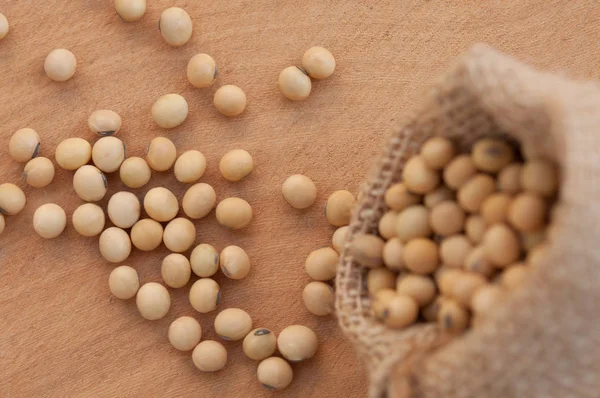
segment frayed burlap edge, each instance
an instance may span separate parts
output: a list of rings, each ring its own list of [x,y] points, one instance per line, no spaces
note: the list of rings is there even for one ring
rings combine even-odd
[[[421,110],[394,132],[381,159],[362,188],[362,197],[356,207],[338,271],[336,306],[340,325],[366,363],[370,379],[370,396],[381,397],[387,390],[390,374],[395,367],[394,379],[404,378],[400,394],[407,397],[460,397],[481,396],[492,397],[533,396],[537,393],[550,397],[589,396],[600,391],[598,378],[589,376],[599,372],[599,347],[600,332],[595,335],[589,331],[600,330],[600,320],[588,302],[600,299],[599,255],[593,252],[593,243],[581,245],[599,231],[600,209],[594,201],[600,200],[600,186],[585,180],[595,181],[600,171],[595,155],[600,152],[600,141],[594,133],[599,129],[600,95],[596,84],[570,82],[558,77],[540,73],[483,45],[477,45],[460,59],[437,84]],[[550,235],[551,246],[547,258],[537,270],[529,283],[511,295],[481,327],[455,340],[447,340],[434,325],[417,325],[402,331],[387,330],[373,318],[365,285],[365,273],[353,261],[346,248],[357,232],[376,232],[378,220],[386,210],[383,198],[385,190],[399,179],[404,162],[417,151],[424,140],[435,135],[450,136],[465,148],[482,135],[507,135],[520,141],[526,156],[544,156],[556,160],[562,168],[561,204]],[[583,338],[575,341],[565,332],[578,333]],[[560,356],[571,368],[562,366]],[[546,349],[541,342],[555,345]],[[570,312],[564,313],[568,303]]]

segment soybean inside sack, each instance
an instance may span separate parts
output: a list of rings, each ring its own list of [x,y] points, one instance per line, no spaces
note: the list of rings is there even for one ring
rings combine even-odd
[[[385,150],[362,189],[362,197],[357,204],[340,261],[336,282],[336,307],[341,327],[368,366],[371,397],[503,397],[600,397],[600,312],[596,306],[600,301],[600,250],[596,241],[600,235],[600,86],[594,82],[578,82],[537,71],[484,45],[476,45],[456,62],[436,84],[422,107],[394,132]],[[442,335],[435,324],[418,324],[401,331],[388,329],[376,320],[371,310],[366,285],[366,274],[353,260],[347,248],[355,233],[375,233],[380,218],[386,209],[383,197],[386,189],[400,179],[404,162],[417,152],[424,140],[437,135],[449,137],[465,150],[479,137],[501,135],[519,141],[525,158],[544,157],[554,160],[561,168],[560,194],[548,236],[549,248],[543,260],[526,283],[511,293],[486,320],[463,335],[452,338]]]

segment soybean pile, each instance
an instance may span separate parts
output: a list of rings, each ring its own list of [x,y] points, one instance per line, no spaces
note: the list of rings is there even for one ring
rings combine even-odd
[[[8,153],[14,161],[24,163],[23,180],[33,188],[45,188],[54,181],[55,165],[73,172],[72,189],[83,202],[69,217],[58,203],[45,203],[35,210],[32,222],[35,233],[46,239],[54,239],[62,234],[70,220],[74,229],[83,237],[97,237],[100,256],[108,263],[117,265],[108,276],[108,291],[118,299],[135,301],[140,316],[150,321],[163,319],[171,310],[170,289],[179,289],[189,285],[194,275],[199,278],[189,288],[189,303],[196,313],[176,318],[164,334],[175,350],[191,352],[191,360],[199,371],[217,372],[227,365],[227,349],[218,340],[202,340],[202,328],[195,316],[215,311],[214,328],[221,340],[243,340],[241,349],[251,359],[259,361],[256,372],[259,382],[271,391],[286,388],[293,380],[293,364],[313,358],[319,346],[317,334],[305,325],[289,325],[276,334],[270,329],[254,325],[250,314],[241,308],[229,308],[219,311],[219,305],[228,298],[222,296],[220,287],[213,277],[219,272],[232,280],[242,280],[249,275],[252,262],[243,247],[228,245],[219,250],[209,243],[196,243],[196,222],[214,211],[217,220],[223,227],[236,230],[246,228],[253,220],[253,207],[241,197],[228,197],[217,201],[217,193],[211,185],[201,181],[208,165],[203,153],[194,149],[180,153],[168,137],[160,136],[150,140],[144,157],[127,157],[126,140],[120,133],[123,121],[118,113],[109,109],[99,109],[90,114],[87,122],[89,130],[99,138],[92,142],[84,136],[67,138],[54,149],[54,160],[42,145],[43,138],[33,129],[24,127],[15,132],[10,139]],[[306,100],[312,89],[311,79],[325,79],[335,72],[335,58],[324,47],[311,47],[301,57],[301,65],[283,68],[277,83],[282,94],[291,100]],[[157,25],[163,40],[171,46],[180,47],[187,43],[193,32],[193,20],[183,8],[171,7],[162,12]],[[181,125],[187,119],[189,110],[187,100],[178,93],[167,93],[157,98],[149,112],[156,125],[163,129],[171,129]],[[126,264],[133,250],[152,251],[163,245],[171,252],[161,262],[162,283],[142,281],[133,264]],[[46,56],[43,67],[46,76],[57,85],[76,77],[78,63],[76,54],[67,49],[57,48]],[[200,52],[192,57],[184,71],[190,85],[199,89],[210,87],[219,79],[219,69],[214,57]],[[317,188],[308,176],[292,175],[282,185],[282,195],[292,208],[305,209],[313,205],[317,197]],[[255,168],[253,156],[241,147],[223,154],[218,166],[221,176],[228,181],[237,182],[247,177]],[[217,111],[227,117],[237,117],[245,111],[248,99],[241,87],[223,83],[214,93],[213,104]],[[26,194],[13,182],[0,183],[0,233],[27,204]],[[309,310],[322,316],[333,312],[333,287],[324,283],[316,289],[306,289],[303,296]],[[134,192],[150,183],[153,173],[170,172],[180,184],[189,184],[181,201],[166,187],[151,188],[140,201]],[[147,5],[145,0],[114,0],[114,8],[125,24],[143,19]],[[104,209],[97,204],[108,194],[108,181],[106,174],[115,173],[129,190],[114,193]],[[0,40],[9,34],[9,21],[0,13]],[[350,207],[345,210],[349,222]]]
[[[391,329],[403,329],[417,322],[436,322],[443,332],[458,334],[478,325],[514,289],[523,283],[544,257],[548,243],[548,235],[559,186],[559,171],[556,164],[544,158],[523,158],[519,146],[503,137],[486,137],[475,142],[470,151],[460,152],[456,144],[447,138],[435,137],[424,142],[418,154],[408,159],[404,165],[400,181],[387,189],[384,198],[388,211],[379,219],[377,234],[357,234],[349,245],[350,254],[367,272],[367,289],[371,298],[371,308],[376,318]]]

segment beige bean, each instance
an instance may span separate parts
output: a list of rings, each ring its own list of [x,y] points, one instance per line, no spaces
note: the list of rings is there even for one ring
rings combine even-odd
[[[136,295],[136,304],[141,316],[148,320],[158,320],[164,318],[170,310],[171,304],[170,294],[166,288],[158,283],[150,282],[141,286]]]
[[[277,341],[277,345],[280,352],[289,362],[298,362],[312,358],[316,353],[318,346],[318,341],[317,336],[313,330],[303,325],[294,325],[284,328],[279,335]]]
[[[136,189],[145,186],[149,181],[151,177],[151,170],[147,162],[143,158],[137,157],[130,157],[132,158],[125,159],[121,165],[120,170],[120,176],[121,180],[127,187]]]
[[[391,209],[395,211],[401,211],[410,206],[418,204],[421,202],[422,197],[409,191],[407,187],[402,183],[398,183],[389,187],[386,191],[384,196],[384,200],[387,206]]]
[[[334,309],[335,293],[332,287],[325,283],[317,281],[314,281],[307,284],[303,290],[302,297],[304,303],[309,312],[318,316],[323,316],[331,314]]]
[[[57,147],[55,151],[55,158],[58,165],[65,170],[76,170],[85,165],[91,160],[92,152],[92,147],[89,142],[81,138],[73,137],[74,138],[69,138],[61,142]]]
[[[176,161],[174,167],[174,173],[177,180],[183,183],[192,183],[197,181],[203,176],[206,169],[206,160],[204,155],[200,151],[194,150],[189,150],[180,155]]]
[[[444,168],[455,156],[456,150],[452,141],[444,137],[433,137],[424,142],[421,147],[420,154],[428,168],[435,170],[439,170]]]
[[[202,334],[202,329],[198,321],[191,317],[187,316],[183,316],[178,318],[174,321],[171,324],[168,331],[168,338],[173,347],[180,351],[189,351],[195,348],[200,342]]]
[[[138,249],[144,251],[151,251],[159,247],[163,240],[163,226],[158,222],[151,219],[142,219],[135,223],[132,228],[130,234],[132,244]]]
[[[385,242],[380,238],[371,234],[356,234],[350,243],[349,251],[355,261],[361,265],[368,268],[376,268],[383,265],[383,249]]]
[[[240,246],[231,245],[223,249],[220,254],[219,259],[220,269],[226,277],[236,280],[243,279],[250,273],[250,259],[246,252]]]
[[[329,197],[325,206],[325,215],[330,224],[337,227],[348,225],[350,221],[351,212],[356,200],[353,194],[346,190],[339,190],[332,193]]]
[[[240,229],[245,227],[250,224],[253,214],[250,204],[241,198],[231,197],[223,200],[217,205],[216,214],[217,221],[222,225],[234,229]]]
[[[402,173],[402,176],[405,186],[412,192],[419,194],[426,194],[431,192],[439,186],[441,179],[439,172],[428,167],[422,156],[414,156],[405,163]]]
[[[189,300],[192,307],[197,311],[201,313],[209,313],[217,308],[221,301],[221,293],[219,284],[211,278],[201,278],[194,283],[190,289],[189,296]]]
[[[196,236],[196,229],[193,223],[189,220],[185,218],[175,218],[167,224],[164,230],[163,237],[163,241],[166,247],[171,251],[177,253],[181,253],[187,251],[194,243]]]
[[[23,128],[15,132],[11,137],[9,141],[9,153],[12,158],[18,162],[24,163],[36,157],[39,153],[41,144],[40,143],[40,138],[36,131],[30,128]]]

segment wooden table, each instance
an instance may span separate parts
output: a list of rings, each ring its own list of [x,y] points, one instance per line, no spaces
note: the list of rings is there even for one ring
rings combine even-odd
[[[176,352],[165,338],[169,323],[178,316],[193,315],[202,323],[205,338],[214,340],[213,314],[195,314],[187,300],[188,287],[172,291],[173,305],[168,317],[151,323],[140,318],[133,301],[117,301],[108,293],[107,278],[113,267],[99,256],[97,239],[79,237],[70,224],[59,238],[45,241],[33,233],[31,222],[34,210],[46,201],[61,204],[70,216],[81,202],[71,188],[72,172],[57,170],[56,179],[47,189],[29,189],[20,177],[23,166],[10,159],[6,150],[11,133],[24,126],[36,129],[42,138],[41,154],[52,158],[57,143],[71,136],[95,140],[85,124],[92,110],[105,108],[117,111],[123,118],[121,137],[127,145],[128,156],[142,156],[150,139],[163,134],[174,141],[179,150],[200,149],[210,163],[204,181],[214,185],[220,199],[237,194],[251,202],[256,214],[251,226],[241,231],[228,231],[217,224],[213,213],[197,223],[197,241],[221,247],[237,243],[249,252],[253,268],[248,278],[237,282],[218,276],[223,292],[223,307],[240,307],[249,311],[256,325],[278,331],[290,324],[303,323],[317,330],[321,346],[315,359],[294,366],[295,380],[282,397],[360,397],[366,394],[366,376],[333,318],[319,318],[307,313],[300,296],[307,279],[303,261],[311,250],[328,245],[333,231],[321,214],[327,195],[338,188],[356,191],[385,140],[391,125],[410,110],[453,58],[476,42],[484,41],[539,67],[584,78],[595,78],[600,70],[600,9],[594,0],[494,1],[394,0],[366,1],[220,1],[150,0],[147,15],[138,23],[123,23],[112,9],[112,1],[24,0],[1,2],[0,9],[12,24],[8,37],[0,42],[0,182],[15,182],[25,189],[29,201],[23,213],[7,219],[7,228],[0,237],[0,397],[140,397],[180,397],[187,396],[244,397],[273,396],[256,381],[256,363],[243,356],[240,342],[228,342],[229,366],[215,374],[202,374],[194,368],[189,353]],[[298,64],[305,49],[322,44],[335,54],[338,64],[334,77],[314,83],[310,99],[296,103],[285,100],[276,87],[278,73],[286,66]],[[194,21],[194,36],[183,48],[171,48],[162,41],[156,25],[160,12],[171,5],[185,7]],[[189,101],[190,115],[182,126],[166,132],[151,121],[150,109],[156,97],[171,92],[181,93]],[[309,175],[319,187],[318,203],[306,211],[294,211],[281,198],[280,187],[285,178],[294,172]],[[255,157],[256,169],[244,182],[230,184],[218,175],[218,159],[231,148],[245,148]],[[184,71],[189,58],[199,51],[211,54],[219,63],[220,75],[214,87],[201,90],[189,86]],[[229,83],[241,86],[248,94],[249,106],[241,117],[229,119],[218,114],[211,103],[216,87]],[[53,48],[69,48],[78,58],[76,77],[65,83],[54,83],[43,74],[43,59]],[[168,252],[163,248],[149,254],[136,251],[126,262],[138,269],[144,282],[160,280],[160,261]],[[135,192],[141,197],[151,187],[165,185],[181,198],[186,189],[169,172],[155,173],[149,185]],[[109,175],[109,194],[125,189],[117,175]]]

